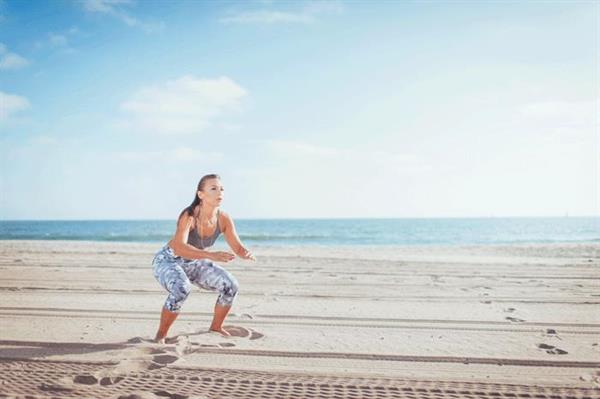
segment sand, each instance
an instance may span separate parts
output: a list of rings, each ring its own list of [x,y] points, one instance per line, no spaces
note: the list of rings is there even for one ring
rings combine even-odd
[[[470,397],[600,398],[600,244],[507,245],[454,247],[252,247],[258,262],[239,260],[221,264],[236,276],[241,288],[224,326],[234,335],[228,339],[207,331],[217,294],[194,287],[171,331],[166,345],[152,343],[166,294],[152,275],[151,260],[161,244],[48,241],[0,241],[0,397],[199,398],[447,398]]]

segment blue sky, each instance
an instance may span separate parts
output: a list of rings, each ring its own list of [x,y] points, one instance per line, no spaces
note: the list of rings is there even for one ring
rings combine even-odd
[[[0,1],[0,218],[5,219],[172,219],[192,200],[197,182],[206,173],[220,173],[225,190],[224,209],[237,218],[446,217],[600,215],[600,79],[600,3],[592,1],[284,1],[152,1],[96,0],[40,2],[42,1]]]

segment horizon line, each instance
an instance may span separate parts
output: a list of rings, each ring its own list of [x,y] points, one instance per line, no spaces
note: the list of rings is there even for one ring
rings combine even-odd
[[[488,216],[416,216],[372,217],[257,217],[249,218],[237,217],[233,220],[379,220],[422,219],[528,219],[551,218],[559,219],[576,218],[600,218],[600,214],[596,215],[559,215],[527,216],[498,216],[494,215]],[[155,221],[174,221],[176,218],[160,219],[141,218],[139,219],[120,219],[109,218],[105,219],[0,219],[0,222],[58,222],[69,221],[76,222],[99,221],[138,221],[142,222]]]

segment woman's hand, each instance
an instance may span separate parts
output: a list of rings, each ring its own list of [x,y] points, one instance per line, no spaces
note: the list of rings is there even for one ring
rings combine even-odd
[[[244,248],[239,256],[243,259],[247,259],[249,260],[256,261],[256,259],[251,252]]]
[[[213,251],[215,252],[211,252],[211,256],[210,259],[219,262],[228,262],[234,259],[235,255],[230,252],[220,251]]]

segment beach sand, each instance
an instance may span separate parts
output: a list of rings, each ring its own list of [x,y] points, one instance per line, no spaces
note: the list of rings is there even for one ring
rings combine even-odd
[[[252,247],[258,262],[239,260],[220,264],[236,276],[241,288],[224,326],[233,334],[229,339],[208,331],[217,294],[194,287],[171,331],[166,345],[152,343],[166,293],[152,275],[152,257],[162,244],[50,241],[0,241],[0,397],[199,398],[450,398],[469,397],[600,398],[600,244],[510,245],[455,247]]]

